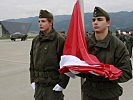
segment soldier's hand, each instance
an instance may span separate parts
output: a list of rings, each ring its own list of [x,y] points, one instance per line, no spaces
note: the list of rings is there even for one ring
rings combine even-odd
[[[68,70],[74,74],[77,74],[82,73],[77,71],[71,70],[70,69]]]
[[[92,71],[90,71],[88,72],[97,76],[101,76],[100,75]]]
[[[64,89],[58,84],[57,83],[53,89],[55,91],[62,91]]]
[[[31,85],[34,90],[35,88],[35,83],[34,81]]]

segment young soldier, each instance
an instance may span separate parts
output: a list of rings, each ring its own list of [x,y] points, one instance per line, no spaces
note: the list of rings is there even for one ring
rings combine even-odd
[[[53,27],[53,15],[49,12],[46,10],[40,10],[39,19],[38,23],[39,25],[40,30],[39,35],[34,38],[32,42],[32,45],[30,55],[30,77],[33,89],[35,88],[35,96],[34,94],[35,100],[64,100],[64,96],[62,92],[63,89],[65,89],[68,83],[69,79],[69,77],[65,75],[60,75],[58,71],[59,67],[59,62],[63,51],[64,41],[65,40],[61,35],[57,33]]]
[[[92,20],[92,24],[94,32],[91,37],[88,38],[87,42],[89,53],[94,55],[99,59],[101,63],[107,64],[111,64],[120,69],[121,71],[122,69],[122,74],[119,78],[118,80],[114,80],[112,81],[108,79],[101,76],[97,76],[96,74],[89,73],[91,74],[84,74],[80,73],[79,76],[86,78],[86,80],[82,86],[83,96],[83,100],[119,100],[119,96],[121,96],[123,91],[122,87],[117,83],[121,83],[126,82],[132,78],[132,67],[129,54],[128,51],[125,46],[116,36],[112,35],[110,31],[109,30],[110,22],[110,18],[107,12],[102,9],[99,7],[95,7]]]

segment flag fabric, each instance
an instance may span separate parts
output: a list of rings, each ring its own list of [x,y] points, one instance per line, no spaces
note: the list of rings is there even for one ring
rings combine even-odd
[[[73,12],[71,18],[69,27],[65,43],[64,45],[63,54],[61,57],[60,66],[59,72],[62,74],[65,74],[73,78],[75,77],[75,73],[82,72],[88,74],[90,73],[102,76],[111,80],[116,80],[122,73],[122,71],[121,70],[117,68],[112,65],[107,64],[103,64],[98,60],[96,56],[93,55],[88,53],[87,45],[86,42],[84,34],[84,30],[82,20],[80,9],[80,6],[78,0],[77,1],[74,6]]]

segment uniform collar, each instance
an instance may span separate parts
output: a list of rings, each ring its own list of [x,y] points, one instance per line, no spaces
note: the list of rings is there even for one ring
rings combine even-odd
[[[95,37],[95,32],[92,36],[92,38],[95,46],[103,48],[107,48],[107,47],[109,44],[111,37],[112,34],[109,32],[106,37],[102,40],[97,41]]]
[[[39,39],[42,41],[50,40],[54,40],[55,36],[56,36],[55,31],[53,28],[48,34],[49,35],[46,35],[42,32],[40,31],[39,35]]]

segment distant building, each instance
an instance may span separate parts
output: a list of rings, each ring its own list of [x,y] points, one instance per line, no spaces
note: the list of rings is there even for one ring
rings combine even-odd
[[[1,21],[1,25],[2,35],[4,37],[8,37],[12,34],[16,33],[17,32],[24,34],[27,34],[31,25],[31,23],[27,23],[17,22],[13,22],[5,21]]]

